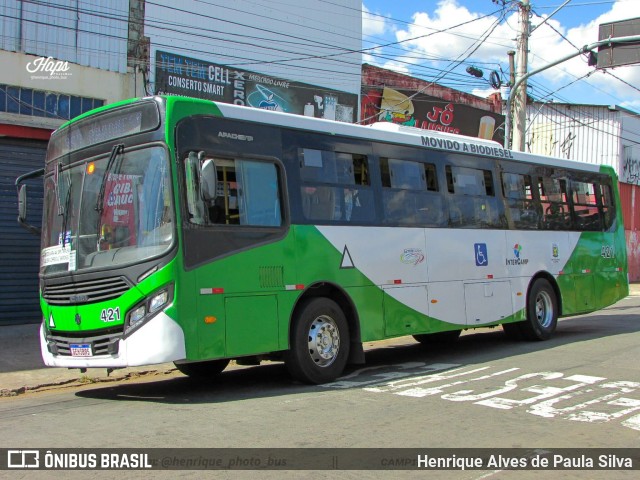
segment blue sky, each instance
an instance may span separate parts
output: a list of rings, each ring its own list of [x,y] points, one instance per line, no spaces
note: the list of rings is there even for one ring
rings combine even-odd
[[[507,51],[516,49],[515,38],[518,30],[517,1],[469,0],[364,0],[362,9],[371,14],[363,16],[363,49],[371,48],[365,53],[364,61],[483,96],[493,91],[487,81],[470,76],[464,71],[469,65],[484,70],[486,79],[494,69],[506,82],[509,72]],[[576,52],[578,48],[598,40],[598,24],[640,17],[640,0],[571,0],[544,24],[544,20],[567,0],[530,0],[532,11],[531,26],[541,25],[530,36],[529,70],[536,69]],[[615,104],[640,112],[640,65],[625,66],[606,71],[598,71],[587,65],[586,57],[580,56],[532,77],[528,92],[537,100],[606,105]],[[401,42],[382,48],[378,46],[394,42]]]

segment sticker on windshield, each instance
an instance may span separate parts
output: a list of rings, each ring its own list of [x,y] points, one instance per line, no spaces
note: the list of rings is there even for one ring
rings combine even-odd
[[[53,265],[65,263],[69,263],[70,259],[71,253],[70,245],[67,243],[64,248],[60,245],[49,247],[42,250],[41,257],[41,265],[44,267],[51,265]]]
[[[76,256],[77,251],[75,250],[71,250],[73,251],[70,251],[68,263],[69,263],[68,267],[68,271],[75,271],[77,262],[76,263],[77,255]]]
[[[58,241],[59,245],[62,245],[64,242],[64,245],[70,244],[71,240],[71,232],[70,230],[65,233],[64,241],[63,243],[62,232],[60,233],[58,237]]]

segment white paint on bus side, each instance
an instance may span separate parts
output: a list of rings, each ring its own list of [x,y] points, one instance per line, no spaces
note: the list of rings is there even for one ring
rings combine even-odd
[[[379,227],[317,226],[320,232],[342,256],[342,262],[335,265],[336,269],[343,268],[345,251],[349,251],[349,262],[372,282],[397,301],[419,313],[451,324],[474,326],[496,323],[525,308],[526,294],[531,277],[542,270],[558,277],[563,271],[580,238],[578,232],[516,231]],[[482,262],[477,259],[477,246],[481,244]]]

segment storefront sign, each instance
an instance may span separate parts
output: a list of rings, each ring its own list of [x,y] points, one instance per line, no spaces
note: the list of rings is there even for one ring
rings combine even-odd
[[[462,104],[451,102],[424,94],[403,90],[396,90],[385,87],[372,89],[363,92],[363,104],[367,107],[363,109],[363,123],[372,123],[376,121],[384,121],[427,130],[432,130],[494,140],[503,143],[504,137],[504,116],[499,114]]]
[[[156,51],[156,72],[155,81],[157,94],[170,94],[187,96],[240,105],[245,105],[270,110],[291,113],[352,123],[356,121],[358,95],[273,77],[248,71],[233,68],[162,51]]]

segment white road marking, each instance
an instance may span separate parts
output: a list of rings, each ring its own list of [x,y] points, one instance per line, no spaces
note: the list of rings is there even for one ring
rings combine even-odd
[[[549,419],[558,419],[591,423],[604,423],[619,419],[624,427],[640,431],[640,389],[640,382],[626,381],[612,381],[604,377],[574,374],[567,376],[561,372],[537,372],[514,374],[522,369],[515,367],[492,372],[492,366],[474,367],[464,367],[456,364],[408,362],[385,367],[370,367],[358,370],[324,387],[333,389],[360,388],[367,392],[397,395],[403,397],[423,398],[438,395],[444,400],[458,402],[469,402],[477,405],[504,410],[524,408],[527,413]],[[503,380],[498,385],[494,384],[495,380]]]

